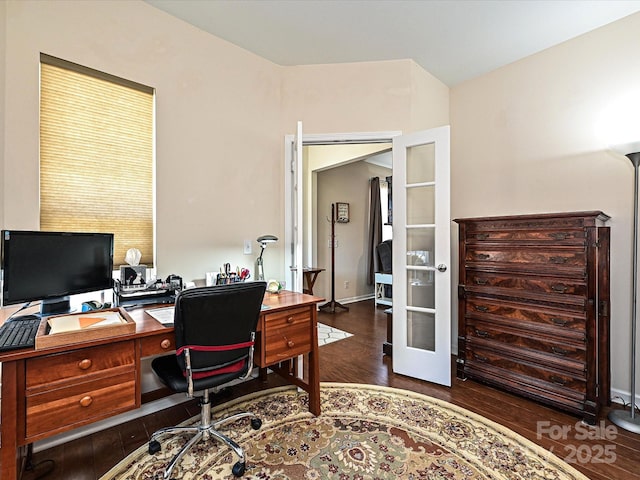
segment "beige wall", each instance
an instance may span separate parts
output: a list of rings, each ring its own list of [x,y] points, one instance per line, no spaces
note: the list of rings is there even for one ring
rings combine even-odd
[[[157,88],[157,110],[157,258],[160,276],[174,272],[184,275],[186,279],[203,278],[205,271],[218,268],[225,261],[252,267],[254,256],[242,256],[243,238],[254,239],[264,231],[279,233],[282,223],[280,209],[266,206],[264,200],[282,198],[282,140],[272,126],[279,124],[280,67],[186,24],[142,2],[73,1],[37,2],[7,2],[6,111],[5,175],[3,179],[5,198],[3,228],[38,228],[38,75],[39,53],[43,52]]]
[[[611,310],[612,314],[611,353],[612,382],[614,389],[629,390],[630,324],[630,300],[633,172],[629,160],[607,150],[606,142],[598,138],[594,128],[607,104],[630,90],[639,88],[640,70],[640,14],[636,14],[533,56],[457,86],[451,90],[451,135],[452,217],[595,210],[601,210],[611,216]]]
[[[415,125],[411,114],[412,96],[427,86],[416,80],[416,64],[410,60],[291,68],[284,69],[172,17],[141,1],[10,1],[6,4],[6,93],[3,191],[2,228],[38,228],[38,56],[43,52],[154,87],[157,94],[157,261],[160,276],[175,272],[190,280],[203,278],[205,270],[217,270],[224,261],[252,268],[259,248],[253,241],[253,255],[242,255],[243,239],[255,240],[263,232],[284,237],[283,135],[294,132],[296,120],[304,120],[306,133],[412,130],[433,125]],[[265,256],[265,275],[284,279],[284,246],[282,241]],[[446,86],[426,74],[427,85],[436,85],[440,103],[448,103]],[[448,109],[439,109],[430,120],[439,124],[448,123]]]
[[[409,132],[449,124],[449,110],[448,87],[418,66],[411,60],[383,61],[348,64],[295,66],[283,70],[283,130],[293,134],[297,120],[304,120],[304,133],[330,133],[394,131]]]

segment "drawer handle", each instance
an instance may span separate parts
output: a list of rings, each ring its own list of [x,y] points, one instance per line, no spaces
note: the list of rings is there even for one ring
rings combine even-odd
[[[486,260],[490,258],[490,255],[488,254],[475,254],[475,258],[478,260]]]
[[[549,377],[549,378],[552,383],[557,384],[563,386],[566,384],[566,381],[562,378],[558,376],[554,375],[553,375]]]
[[[569,238],[569,234],[564,232],[554,232],[549,234],[550,237],[556,240],[564,240],[568,238]]]
[[[489,361],[487,357],[477,354],[474,353],[474,359],[480,362],[486,363]]]
[[[559,347],[553,346],[551,349],[553,353],[558,355],[565,356],[569,353],[568,351]]]
[[[475,278],[475,283],[478,285],[486,285],[488,283],[487,279],[479,278]]]
[[[551,317],[551,322],[558,326],[566,326],[568,322],[564,319],[558,318],[553,317],[552,319]]]
[[[481,305],[474,305],[474,307],[477,311],[482,312],[486,312],[490,309],[488,307]]]
[[[489,236],[488,234],[484,233],[479,233],[481,234],[476,234],[476,236],[475,236],[477,240],[486,240]]]
[[[566,285],[560,284],[555,284],[557,285],[552,285],[551,288],[554,291],[560,293],[564,293],[567,289],[568,288]]]
[[[481,330],[476,329],[475,332],[476,336],[480,337],[485,338],[490,336],[489,332]]]
[[[289,316],[286,321],[289,325],[290,324],[294,323],[294,318],[293,316]]]
[[[568,258],[560,256],[554,256],[549,258],[550,262],[554,264],[563,264],[567,263],[568,259]]]
[[[81,370],[85,370],[89,369],[92,365],[92,360],[90,359],[86,359],[86,358],[78,362],[78,366]]]
[[[163,339],[160,344],[161,348],[165,350],[169,349],[171,346],[171,341],[168,339]]]
[[[284,339],[288,348],[293,348],[295,346],[295,342],[293,340],[289,340],[285,335]]]
[[[82,407],[88,407],[92,404],[93,400],[93,398],[92,397],[87,395],[88,396],[84,396],[79,402]]]

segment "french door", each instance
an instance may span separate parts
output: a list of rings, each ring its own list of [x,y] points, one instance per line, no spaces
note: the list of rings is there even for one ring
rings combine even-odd
[[[302,122],[298,121],[295,135],[285,137],[285,257],[285,273],[287,280],[287,288],[292,291],[303,292],[303,167],[303,143]]]
[[[451,352],[451,317],[449,172],[449,126],[405,135],[396,132],[314,135],[302,135],[302,123],[298,121],[297,134],[285,136],[285,267],[289,275],[287,284],[292,286],[291,290],[302,291],[303,233],[304,191],[302,145],[352,143],[393,142],[393,369],[397,373],[449,386],[451,382],[450,356]]]
[[[393,137],[393,265],[393,372],[448,386],[451,386],[451,295],[450,264],[449,126]]]

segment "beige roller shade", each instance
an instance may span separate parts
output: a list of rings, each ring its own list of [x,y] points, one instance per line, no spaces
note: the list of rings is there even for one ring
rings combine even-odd
[[[154,262],[153,227],[154,218],[153,207],[154,97],[153,89],[45,55],[41,55],[40,150],[40,229],[49,231],[111,232],[115,234],[114,265],[123,264],[126,250],[137,247],[142,253],[141,263],[152,266]]]

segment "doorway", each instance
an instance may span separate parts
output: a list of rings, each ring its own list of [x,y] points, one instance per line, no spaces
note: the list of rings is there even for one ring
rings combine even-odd
[[[304,147],[304,158],[310,180],[311,204],[305,210],[305,231],[303,236],[305,255],[311,265],[326,269],[318,278],[314,292],[328,298],[331,292],[332,248],[332,205],[335,206],[337,216],[338,203],[346,209],[349,216],[334,224],[333,252],[335,259],[335,297],[341,304],[372,298],[373,284],[368,284],[369,254],[370,181],[376,176],[382,185],[386,187],[385,178],[390,176],[392,171],[391,144],[382,143],[377,144],[356,144],[337,147],[330,145]],[[387,201],[385,193],[382,210],[386,214]],[[386,226],[387,236],[391,237],[391,226]]]
[[[285,137],[285,168],[288,173],[285,179],[285,268],[288,275],[287,285],[301,285],[301,267],[318,266],[320,259],[329,252],[330,240],[325,232],[318,228],[319,222],[329,223],[331,203],[342,202],[349,203],[339,191],[330,194],[326,200],[318,199],[318,175],[329,175],[331,170],[339,167],[344,168],[351,164],[371,157],[390,148],[393,137],[400,135],[400,132],[355,133],[337,134],[303,135],[299,123],[297,135],[289,135]],[[319,292],[327,292],[331,274],[330,262],[325,262],[325,271],[318,279]],[[342,288],[341,295],[345,289],[350,297],[359,298],[352,278],[343,278],[339,281]],[[349,229],[336,230],[336,237],[365,228],[363,223],[356,226],[355,221],[343,225]],[[368,200],[358,202],[358,207],[361,217],[363,208],[368,213]],[[340,243],[339,237],[336,253],[346,251],[348,243]],[[290,203],[300,205],[299,211],[296,207],[291,207]],[[358,258],[363,256],[362,248],[358,253]],[[357,206],[354,201],[350,211]],[[300,273],[295,270],[299,263]],[[350,245],[350,249],[357,248]]]

